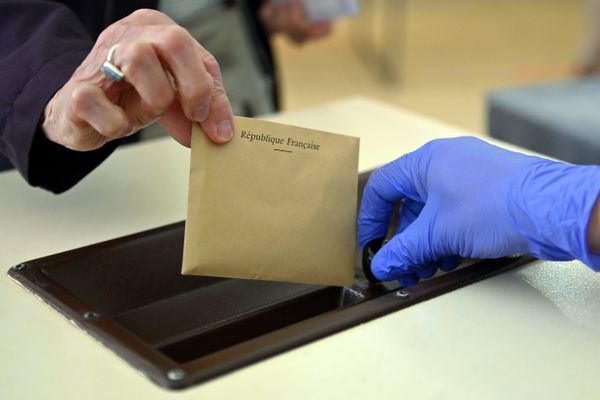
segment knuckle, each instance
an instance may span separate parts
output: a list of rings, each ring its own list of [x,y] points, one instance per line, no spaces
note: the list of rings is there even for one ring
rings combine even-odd
[[[442,146],[444,146],[444,139],[435,139],[428,142],[422,147],[422,151],[429,153],[435,152]]]
[[[117,124],[110,122],[107,121],[103,127],[99,130],[100,135],[110,138],[115,138],[119,136],[119,133]]]
[[[77,115],[85,111],[90,107],[92,99],[94,93],[92,89],[86,86],[82,86],[75,88],[71,94],[71,108],[73,112]]]
[[[223,85],[218,84],[213,86],[212,92],[212,96],[213,100],[228,102],[228,97],[224,88]]]
[[[67,136],[64,136],[59,139],[61,140],[55,141],[62,146],[71,150],[80,150],[81,147],[80,142],[76,137],[75,135],[71,135]]]
[[[149,54],[153,51],[151,45],[144,41],[138,40],[130,43],[127,48],[124,52],[127,56],[127,66],[131,69],[135,69],[135,67],[139,67],[146,63]]]
[[[370,193],[375,191],[375,189],[379,187],[380,182],[383,178],[383,168],[378,168],[370,174],[367,180],[367,182],[364,189],[365,193],[363,196]]]
[[[88,151],[99,147],[107,141],[100,135],[92,128],[88,126],[88,127],[73,129],[66,135],[64,135],[58,143],[69,149],[77,151]]]
[[[212,54],[208,53],[203,58],[203,62],[206,68],[209,72],[211,72],[215,71],[215,72],[220,74],[220,68],[219,64],[217,60]]]
[[[126,126],[126,121],[119,116],[108,120],[100,133],[103,136],[110,138],[118,138],[123,136],[127,133]]]
[[[122,36],[124,29],[123,25],[117,22],[105,28],[99,35],[97,40],[97,44],[104,44],[108,45],[110,43],[114,42],[114,39]]]
[[[220,66],[217,60],[212,54],[208,53],[203,58],[203,63],[209,75],[214,79],[221,80],[222,75],[221,72]]]
[[[166,31],[163,37],[164,42],[167,47],[176,54],[180,53],[185,50],[191,45],[193,44],[194,40],[185,29],[178,25],[174,25],[166,27]]]
[[[174,95],[173,91],[169,90],[157,94],[150,99],[149,99],[147,103],[151,110],[157,115],[164,113],[168,109],[175,99],[175,95]]]
[[[100,132],[99,133],[103,136],[108,138],[115,139],[120,137],[123,136],[123,132],[119,129],[119,126],[115,124],[111,124],[106,127]]]
[[[214,104],[214,107],[222,112],[232,113],[231,106],[229,99],[222,87],[220,87],[214,91],[211,99],[211,103]]]
[[[167,16],[158,11],[150,9],[139,9],[130,14],[131,19],[148,20],[152,20],[164,18]]]
[[[123,52],[126,53],[126,59],[122,61],[122,69],[125,75],[133,82],[137,81],[139,76],[145,74],[151,61],[151,57],[153,56],[153,49],[150,43],[142,41],[135,41],[128,44],[128,48]]]
[[[214,85],[212,79],[204,79],[196,81],[192,84],[183,86],[181,89],[181,93],[184,98],[189,102],[195,103],[199,103],[206,100],[210,98],[213,91]]]

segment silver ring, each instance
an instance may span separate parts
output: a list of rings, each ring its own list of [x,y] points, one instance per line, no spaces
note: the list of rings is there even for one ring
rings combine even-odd
[[[124,77],[124,73],[117,67],[112,63],[112,58],[113,54],[116,49],[121,44],[115,44],[110,48],[108,52],[107,57],[101,68],[101,72],[111,80],[116,82],[121,81]]]

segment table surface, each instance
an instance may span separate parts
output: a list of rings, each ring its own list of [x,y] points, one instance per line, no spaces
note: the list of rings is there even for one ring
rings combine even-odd
[[[578,262],[556,263],[537,262],[400,311],[271,358],[182,392],[168,392],[158,387],[10,279],[3,271],[20,262],[182,220],[186,209],[189,151],[166,138],[121,148],[79,185],[59,197],[27,186],[17,172],[0,173],[0,267],[4,269],[0,275],[0,399],[118,399],[213,398],[276,399],[405,397],[415,399],[566,399],[600,399],[600,311],[600,276]],[[364,98],[350,98],[311,109],[274,116],[273,120],[361,137],[360,170],[373,168],[419,146],[432,139],[466,134],[459,129]]]

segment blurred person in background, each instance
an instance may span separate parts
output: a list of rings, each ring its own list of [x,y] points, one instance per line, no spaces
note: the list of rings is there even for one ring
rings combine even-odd
[[[587,76],[599,73],[600,71],[600,0],[590,0],[588,6],[587,19],[587,23],[581,56],[579,61],[575,68],[575,74],[582,76]]]
[[[276,35],[281,35],[298,44],[325,37],[331,32],[333,22],[327,21],[312,22],[308,21],[302,1],[277,2],[260,0],[241,1],[223,0],[159,0],[159,9],[171,17],[201,43],[219,62],[225,86],[235,114],[250,117],[271,113],[280,110],[279,95],[277,81],[277,70],[271,45],[271,38]],[[149,137],[159,135],[160,131],[157,127],[151,131],[147,129],[144,134]]]

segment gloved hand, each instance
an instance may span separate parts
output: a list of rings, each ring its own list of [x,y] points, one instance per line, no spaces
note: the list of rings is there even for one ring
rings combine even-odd
[[[384,166],[372,174],[365,188],[358,220],[358,238],[361,249],[373,240],[386,237],[394,205],[398,200],[402,204],[398,229],[395,235],[373,258],[371,268],[374,276],[383,281],[398,279],[403,286],[410,286],[433,275],[438,267],[448,270],[456,266],[462,258],[493,258],[528,252],[539,258],[551,260],[564,260],[579,259],[595,269],[600,271],[600,255],[589,254],[586,239],[586,229],[590,214],[600,190],[600,166],[577,166],[504,150],[473,137],[436,140]]]

